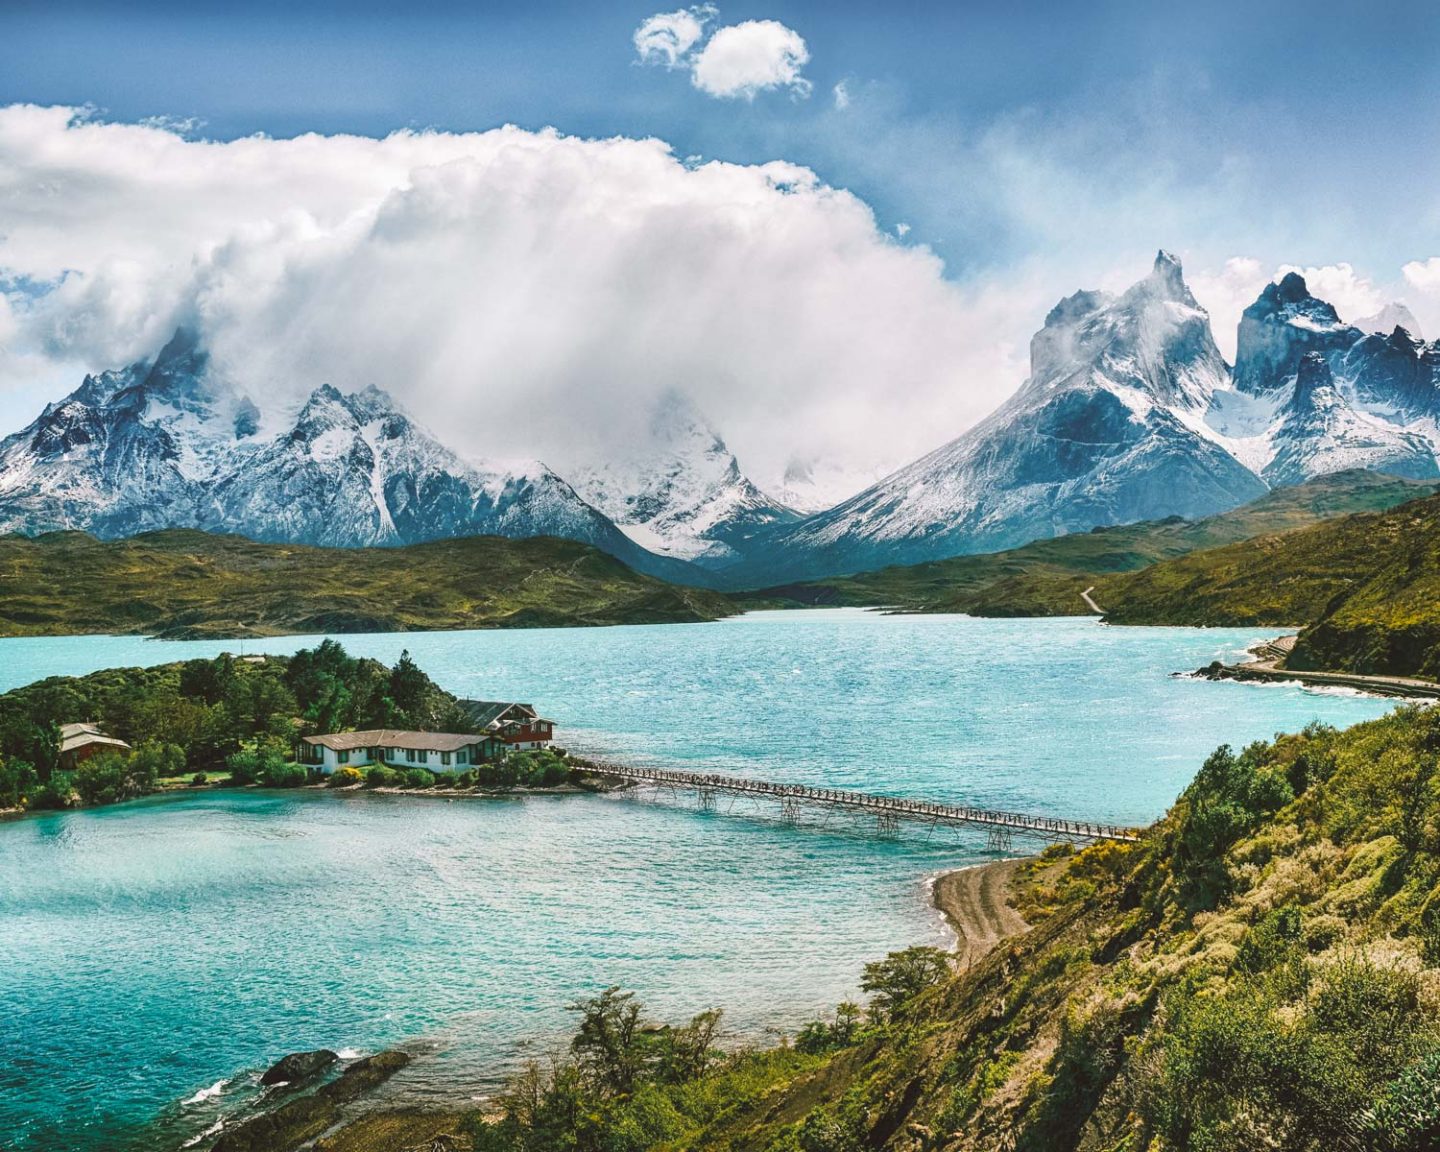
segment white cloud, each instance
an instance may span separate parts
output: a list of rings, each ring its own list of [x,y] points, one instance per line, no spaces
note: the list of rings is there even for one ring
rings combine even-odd
[[[1440,256],[1436,256],[1424,261],[1412,261],[1405,264],[1401,270],[1406,282],[1415,289],[1426,294],[1440,294]]]
[[[691,80],[698,89],[718,98],[742,98],[750,100],[762,91],[787,88],[796,96],[807,97],[812,85],[800,73],[810,58],[805,41],[797,32],[774,20],[753,20],[719,28],[694,57]]]
[[[633,34],[633,42],[640,60],[649,63],[659,63],[671,68],[688,66],[686,59],[692,49],[702,38],[706,24],[717,15],[717,8],[708,4],[654,15],[643,21]]]
[[[833,87],[833,96],[834,106],[838,111],[843,111],[849,108],[851,103],[851,98],[846,81],[841,80]]]
[[[1065,285],[1013,271],[1004,284],[956,286],[929,248],[895,244],[864,202],[795,165],[685,164],[657,140],[587,140],[508,127],[471,135],[401,132],[382,139],[310,135],[288,140],[189,141],[164,128],[87,122],[68,109],[0,107],[0,200],[7,208],[0,244],[0,290],[9,337],[0,362],[0,394],[58,374],[113,367],[154,352],[181,317],[198,323],[219,364],[270,406],[283,406],[321,383],[384,386],[462,452],[497,457],[537,455],[556,465],[624,438],[655,397],[674,385],[689,391],[759,478],[777,478],[796,453],[867,470],[900,465],[974,422],[1021,381],[1027,336]],[[19,277],[58,285],[42,296],[4,287]]]
[[[1230,257],[1218,271],[1208,269],[1186,270],[1186,277],[1196,298],[1210,314],[1212,331],[1218,345],[1227,359],[1233,361],[1236,349],[1236,335],[1241,314],[1258,296],[1266,284],[1274,278],[1266,271],[1260,260],[1250,257]]]

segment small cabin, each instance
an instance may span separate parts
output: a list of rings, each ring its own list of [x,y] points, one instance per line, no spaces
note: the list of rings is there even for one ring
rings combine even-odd
[[[499,758],[506,750],[505,743],[491,733],[471,734],[386,730],[368,730],[302,737],[298,761],[326,777],[343,766],[361,768],[378,764],[401,769],[424,768],[433,773],[463,772],[471,766]]]
[[[130,745],[124,741],[109,736],[96,724],[85,722],[63,724],[60,729],[59,765],[62,770],[72,770],[94,756],[106,751],[124,755],[130,751]]]
[[[478,729],[493,734],[511,750],[535,750],[545,748],[553,739],[554,721],[540,717],[533,706],[525,703],[470,700],[459,700],[460,706]]]

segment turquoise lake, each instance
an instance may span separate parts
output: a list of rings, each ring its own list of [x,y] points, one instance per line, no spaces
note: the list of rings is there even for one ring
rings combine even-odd
[[[913,829],[883,840],[859,818],[787,825],[762,808],[699,812],[681,798],[629,796],[459,800],[241,791],[158,798],[96,811],[36,816],[0,823],[0,1146],[17,1150],[179,1148],[253,1101],[258,1070],[287,1051],[323,1046],[358,1054],[403,1041],[422,1055],[388,1090],[394,1098],[456,1101],[484,1094],[517,1058],[548,1053],[567,1033],[566,1003],[615,983],[637,990],[656,1017],[675,1018],[720,1005],[733,1038],[763,1038],[857,995],[861,965],[893,948],[948,940],[928,897],[930,877],[983,858],[983,838]],[[559,743],[598,756],[1120,823],[1143,823],[1161,815],[1216,744],[1241,744],[1319,720],[1342,726],[1382,714],[1391,703],[1352,695],[1174,678],[1171,673],[1238,655],[1262,630],[1122,629],[1085,619],[990,621],[833,611],[755,614],[710,625],[340,637],[350,651],[393,661],[405,647],[443,687],[462,695],[532,701],[559,724]],[[239,644],[86,637],[0,640],[0,690],[54,675],[236,651]],[[246,652],[290,652],[315,637],[246,642]]]

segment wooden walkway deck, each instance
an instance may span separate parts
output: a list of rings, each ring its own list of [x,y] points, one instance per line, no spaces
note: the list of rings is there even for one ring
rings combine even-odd
[[[716,793],[772,798],[780,803],[783,815],[793,819],[802,803],[874,812],[880,819],[881,829],[890,828],[903,817],[933,824],[968,825],[1006,833],[1019,833],[1057,842],[1094,841],[1136,842],[1141,838],[1135,830],[1106,824],[1069,820],[834,789],[775,783],[746,777],[657,769],[608,766],[586,768],[588,774],[643,785],[694,790],[699,794],[703,806],[710,807]]]

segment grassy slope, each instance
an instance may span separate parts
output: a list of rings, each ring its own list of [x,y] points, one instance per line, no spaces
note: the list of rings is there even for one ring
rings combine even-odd
[[[972,556],[775,588],[736,597],[742,605],[791,607],[799,605],[884,606],[925,612],[962,612],[992,616],[1071,615],[1085,612],[1079,593],[1101,575],[1131,571],[1200,549],[1211,548],[1267,533],[1280,532],[1348,513],[1383,509],[1437,491],[1436,485],[1354,470],[1322,478],[1304,485],[1277,490],[1239,509],[1194,522],[1177,519],[1116,527],[1039,541],[1006,552]]]
[[[1379,513],[1357,514],[1291,532],[1190,554],[1134,573],[1098,579],[1094,595],[1112,622],[1126,624],[1222,625],[1227,624],[1305,625],[1288,666],[1396,674],[1440,675],[1440,497],[1430,497]]]
[[[725,598],[703,590],[672,585],[636,573],[617,560],[587,545],[551,538],[516,540],[488,537],[447,540],[395,549],[342,550],[258,543],[239,537],[173,529],[105,543],[82,533],[56,533],[34,538],[0,537],[0,635],[119,633],[183,637],[699,621],[719,618],[735,610]]]
[[[1433,1125],[1427,1134],[1383,1141],[1365,1111],[1388,1100],[1423,1061],[1440,1057],[1440,800],[1433,749],[1440,745],[1440,715],[1411,710],[1339,733],[1323,729],[1283,738],[1244,757],[1253,767],[1223,786],[1195,784],[1141,846],[1100,846],[1072,856],[1046,854],[1019,882],[1019,907],[1035,927],[917,1001],[909,1022],[842,1052],[671,1148],[702,1152],[854,1152],[862,1148],[911,1152],[1232,1149],[1424,1148],[1440,1137],[1440,1092],[1426,1083]],[[1215,813],[1247,795],[1265,811],[1224,841],[1209,872],[1195,845],[1216,828]],[[1207,876],[1213,895],[1197,897],[1196,874]]]

